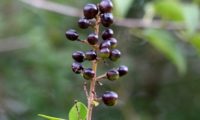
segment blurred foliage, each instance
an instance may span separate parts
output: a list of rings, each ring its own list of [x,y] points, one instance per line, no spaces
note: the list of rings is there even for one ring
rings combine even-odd
[[[122,50],[123,56],[120,61],[113,63],[107,61],[99,66],[99,75],[112,67],[117,67],[120,63],[129,66],[130,71],[128,75],[122,78],[117,82],[104,81],[104,87],[97,87],[97,92],[99,96],[106,90],[114,90],[118,92],[120,97],[119,103],[116,107],[110,108],[100,104],[94,111],[94,120],[155,120],[159,119],[164,120],[200,120],[200,105],[199,101],[200,97],[200,57],[200,41],[199,28],[200,18],[199,7],[200,3],[199,0],[126,0],[128,1],[113,0],[116,5],[114,13],[118,16],[126,18],[138,18],[150,20],[154,19],[163,21],[180,22],[186,25],[186,29],[180,30],[166,30],[164,25],[159,29],[130,29],[117,26],[112,27],[115,32],[115,36],[119,41],[119,49]],[[74,100],[86,101],[85,95],[83,89],[83,81],[80,76],[75,75],[71,70],[71,65],[72,61],[71,56],[72,52],[81,49],[88,50],[87,46],[65,40],[64,33],[66,29],[73,28],[79,31],[81,38],[84,39],[91,30],[82,30],[77,27],[77,18],[66,16],[35,8],[23,3],[18,0],[2,0],[0,6],[0,104],[0,120],[37,120],[41,119],[36,115],[39,113],[66,119],[71,106],[74,104]],[[88,2],[98,3],[98,0],[52,0],[50,1],[79,8],[81,8]],[[16,45],[11,42],[19,42],[25,48],[12,49]],[[3,46],[9,40],[9,45],[5,46],[10,50],[3,50]],[[86,62],[84,66],[90,66]]]

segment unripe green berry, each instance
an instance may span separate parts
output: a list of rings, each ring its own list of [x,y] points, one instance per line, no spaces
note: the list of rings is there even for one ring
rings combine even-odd
[[[119,77],[119,72],[117,70],[113,69],[111,70],[109,70],[106,74],[108,80],[114,81],[118,79]]]
[[[84,79],[89,80],[90,80],[95,76],[95,72],[90,68],[87,68],[83,70],[83,75]]]
[[[106,39],[110,42],[111,46],[111,48],[116,48],[117,46],[117,40],[114,38],[108,38],[110,39]]]
[[[110,54],[110,50],[107,48],[102,48],[101,50],[100,48],[99,55],[102,59],[109,58]]]
[[[86,59],[90,61],[95,60],[97,57],[97,55],[95,51],[94,50],[90,50],[90,51],[85,52]]]
[[[115,50],[112,50],[109,58],[111,59],[109,60],[116,61],[121,57],[121,53],[118,49],[113,49]]]
[[[111,49],[109,48],[111,48],[111,44],[110,41],[102,41],[100,45],[100,49],[105,48]]]

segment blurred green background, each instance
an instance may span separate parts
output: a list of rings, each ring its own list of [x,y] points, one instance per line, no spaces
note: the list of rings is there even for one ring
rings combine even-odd
[[[121,60],[114,63],[108,61],[100,66],[98,71],[101,73],[113,67],[117,67],[121,64],[129,66],[129,74],[118,81],[114,82],[104,81],[104,87],[97,86],[97,92],[100,96],[105,90],[113,90],[119,93],[120,99],[117,106],[113,107],[107,107],[102,104],[94,110],[93,120],[190,120],[200,120],[200,61],[199,57],[200,53],[200,9],[200,0],[113,0],[115,7],[113,12],[117,19],[128,19],[135,20],[140,19],[151,23],[151,21],[161,21],[162,23],[156,30],[153,26],[138,28],[135,27],[131,28],[115,25],[112,26],[115,32],[115,36],[119,42],[119,48],[123,54]],[[83,84],[84,80],[79,76],[74,74],[71,70],[71,64],[73,61],[70,55],[77,50],[88,50],[88,47],[75,42],[71,42],[66,39],[64,34],[66,30],[72,28],[77,30],[83,40],[92,29],[82,30],[77,27],[77,23],[78,17],[73,17],[42,9],[32,6],[20,0],[1,0],[0,5],[0,120],[43,120],[36,115],[40,113],[63,118],[67,118],[70,107],[74,104],[74,100],[78,100],[87,103],[83,89]],[[88,2],[96,3],[101,0],[51,0],[55,4],[74,7],[80,9]],[[40,5],[41,0],[26,0]],[[176,23],[169,29],[165,28],[171,23]],[[43,4],[42,5],[51,9],[51,6]],[[88,62],[85,66],[89,66]],[[50,0],[44,0],[49,2]]]

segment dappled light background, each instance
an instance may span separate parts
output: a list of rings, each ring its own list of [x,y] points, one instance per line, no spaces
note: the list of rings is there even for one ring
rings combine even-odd
[[[200,53],[200,36],[199,32],[200,28],[200,9],[200,0],[113,0],[115,7],[113,12],[116,17],[116,23],[111,27],[115,32],[115,36],[118,40],[119,44],[119,48],[122,52],[122,56],[120,60],[113,63],[109,61],[101,64],[98,68],[98,74],[101,74],[113,67],[118,67],[120,64],[129,66],[129,74],[121,78],[115,82],[103,81],[104,86],[97,86],[97,93],[100,97],[104,91],[113,90],[120,94],[119,100],[117,105],[113,107],[108,107],[102,104],[94,109],[93,120],[192,120],[200,120],[200,61],[199,57]],[[75,75],[71,70],[71,65],[73,61],[70,55],[75,51],[80,50],[84,51],[90,49],[86,46],[79,43],[66,40],[65,35],[66,30],[72,28],[77,30],[83,40],[91,31],[91,29],[84,30],[77,27],[77,20],[82,14],[81,9],[87,3],[96,3],[101,0],[1,0],[0,5],[0,120],[43,120],[36,115],[40,113],[67,119],[68,117],[68,112],[76,100],[86,103],[86,99],[83,87],[84,80],[79,75]],[[84,64],[89,67],[89,62]]]

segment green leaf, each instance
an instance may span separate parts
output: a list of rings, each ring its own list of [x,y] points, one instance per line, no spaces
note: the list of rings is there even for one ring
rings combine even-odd
[[[66,119],[58,118],[54,117],[45,115],[43,114],[38,114],[38,116],[39,116],[46,119],[51,120],[64,120]]]
[[[159,30],[149,29],[144,32],[145,35],[150,44],[151,44],[160,52],[164,54],[166,58],[167,58],[174,64],[175,64],[180,74],[184,74],[186,71],[186,62],[184,56],[181,51],[178,45],[172,35],[167,32],[163,30]]]
[[[114,0],[113,2],[115,6],[115,14],[119,17],[123,17],[121,18],[125,17],[132,4],[134,0]]]
[[[84,104],[80,102],[76,102],[72,108],[71,109],[69,113],[69,120],[85,120],[87,115],[87,108]]]
[[[195,4],[185,4],[183,8],[184,12],[184,16],[186,25],[190,33],[194,33],[199,24],[200,17],[199,13],[200,14],[198,6]]]
[[[154,7],[156,14],[160,15],[163,19],[167,20],[182,21],[184,20],[183,10],[181,5],[180,3],[176,1],[171,1],[165,0],[163,1],[159,1],[154,4]]]
[[[200,35],[198,34],[194,34],[191,38],[190,42],[196,49],[200,56]]]

